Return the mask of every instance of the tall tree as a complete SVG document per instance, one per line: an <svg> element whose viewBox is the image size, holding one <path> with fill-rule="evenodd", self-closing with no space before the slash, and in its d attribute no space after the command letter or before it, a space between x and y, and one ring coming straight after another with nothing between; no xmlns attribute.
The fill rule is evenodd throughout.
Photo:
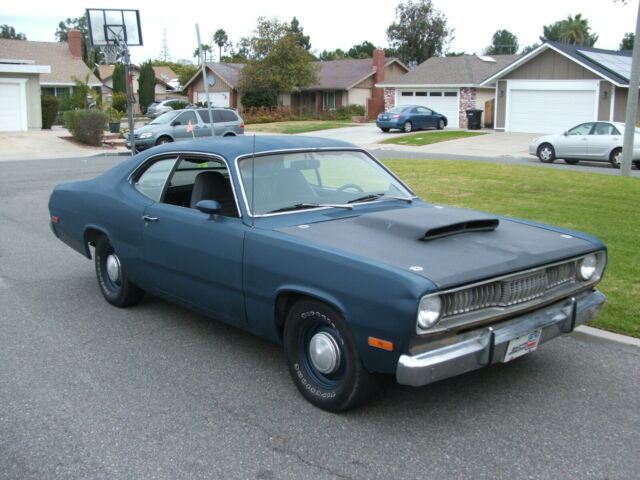
<svg viewBox="0 0 640 480"><path fill-rule="evenodd" d="M124 67L123 63L119 63L115 65L115 67L112 76L112 86L114 93L126 93L126 81Z"/></svg>
<svg viewBox="0 0 640 480"><path fill-rule="evenodd" d="M294 16L290 23L289 30L290 34L298 37L299 45L309 52L311 48L310 36L304 35L304 31L302 27L300 27L299 20Z"/></svg>
<svg viewBox="0 0 640 480"><path fill-rule="evenodd" d="M205 63L211 60L211 52L212 50L210 45L206 44L201 44L202 51L204 52L204 59ZM193 57L197 58L198 60L198 64L200 64L202 60L201 58L200 49L196 48L193 53ZM209 55L209 59L208 57L207 55Z"/></svg>
<svg viewBox="0 0 640 480"><path fill-rule="evenodd" d="M415 66L433 56L442 55L453 31L447 27L447 20L444 14L434 7L432 0L405 0L396 6L396 20L387 29L386 33L391 47L395 49L400 60L411 66Z"/></svg>
<svg viewBox="0 0 640 480"><path fill-rule="evenodd" d="M517 37L509 31L505 29L502 29L495 32L492 37L492 44L486 48L484 53L488 55L494 55L513 54L517 53L519 47Z"/></svg>
<svg viewBox="0 0 640 480"><path fill-rule="evenodd" d="M166 28L164 28L163 31L163 37L161 46L160 57L163 61L169 61L170 59L169 49L168 44Z"/></svg>
<svg viewBox="0 0 640 480"><path fill-rule="evenodd" d="M347 58L347 54L341 49L340 48L333 50L329 51L324 49L318 56L318 60L323 61L339 60Z"/></svg>
<svg viewBox="0 0 640 480"><path fill-rule="evenodd" d="M619 46L619 50L621 51L626 50L633 50L633 46L635 39L635 34L632 32L629 32L625 33L623 38Z"/></svg>
<svg viewBox="0 0 640 480"><path fill-rule="evenodd" d="M219 62L222 58L222 49L227 46L229 41L227 33L222 29L218 29L213 36L213 41L219 48L219 58L218 56Z"/></svg>
<svg viewBox="0 0 640 480"><path fill-rule="evenodd" d="M14 27L4 24L0 28L0 38L7 39L27 40L25 33L16 33Z"/></svg>
<svg viewBox="0 0 640 480"><path fill-rule="evenodd" d="M354 59L363 58L371 58L373 55L373 50L376 48L375 45L370 42L365 40L360 44L355 45L350 48L347 52L347 56Z"/></svg>
<svg viewBox="0 0 640 480"><path fill-rule="evenodd" d="M564 43L587 46L593 46L598 39L598 35L592 32L588 24L588 20L579 13L574 16L568 15L567 18L543 27L543 36L540 37L541 41L556 41Z"/></svg>
<svg viewBox="0 0 640 480"><path fill-rule="evenodd" d="M138 93L140 106L143 113L146 113L147 108L155 99L155 85L156 81L155 76L155 72L153 68L152 62L149 60L141 64L140 69L140 73L138 79Z"/></svg>

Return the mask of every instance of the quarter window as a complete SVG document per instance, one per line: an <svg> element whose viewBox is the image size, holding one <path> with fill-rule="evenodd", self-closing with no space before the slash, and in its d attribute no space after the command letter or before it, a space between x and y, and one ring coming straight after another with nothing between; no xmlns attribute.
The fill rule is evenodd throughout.
<svg viewBox="0 0 640 480"><path fill-rule="evenodd" d="M156 201L160 201L161 196L170 173L177 158L167 158L156 162L149 166L138 178L136 182L135 180L134 186L138 191L152 200Z"/></svg>

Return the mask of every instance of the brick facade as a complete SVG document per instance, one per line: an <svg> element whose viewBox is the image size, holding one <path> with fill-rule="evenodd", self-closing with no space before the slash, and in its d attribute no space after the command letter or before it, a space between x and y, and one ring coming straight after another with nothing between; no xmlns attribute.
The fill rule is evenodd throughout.
<svg viewBox="0 0 640 480"><path fill-rule="evenodd" d="M395 107L395 101L396 89L394 88L384 88L384 110L386 111L394 107Z"/></svg>
<svg viewBox="0 0 640 480"><path fill-rule="evenodd" d="M464 129L468 128L466 112L467 109L472 109L476 108L476 88L460 88L459 93L459 127Z"/></svg>

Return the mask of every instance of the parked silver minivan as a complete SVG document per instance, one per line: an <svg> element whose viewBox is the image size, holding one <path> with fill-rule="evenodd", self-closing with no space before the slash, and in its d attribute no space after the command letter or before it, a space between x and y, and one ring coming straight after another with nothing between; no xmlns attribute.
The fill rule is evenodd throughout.
<svg viewBox="0 0 640 480"><path fill-rule="evenodd" d="M209 118L209 113L207 109L186 109L182 110L173 110L163 114L144 126L134 130L134 137L137 150L143 150L157 145L184 140L189 140L212 136L211 125ZM215 133L216 136L232 136L244 134L244 121L233 109L219 108L212 109ZM128 137L125 143L128 148L132 148Z"/></svg>

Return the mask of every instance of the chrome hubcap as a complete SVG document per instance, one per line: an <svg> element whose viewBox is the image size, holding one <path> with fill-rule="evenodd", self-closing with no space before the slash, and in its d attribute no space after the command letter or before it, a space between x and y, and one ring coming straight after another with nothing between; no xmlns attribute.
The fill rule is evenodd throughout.
<svg viewBox="0 0 640 480"><path fill-rule="evenodd" d="M340 350L335 338L327 332L319 332L312 337L309 343L309 356L312 364L317 370L323 374L330 374L336 371L340 365L341 357Z"/></svg>
<svg viewBox="0 0 640 480"><path fill-rule="evenodd" d="M118 258L115 254L112 254L107 257L106 264L106 268L109 279L114 283L118 283L120 281L121 273L121 267L120 262Z"/></svg>

